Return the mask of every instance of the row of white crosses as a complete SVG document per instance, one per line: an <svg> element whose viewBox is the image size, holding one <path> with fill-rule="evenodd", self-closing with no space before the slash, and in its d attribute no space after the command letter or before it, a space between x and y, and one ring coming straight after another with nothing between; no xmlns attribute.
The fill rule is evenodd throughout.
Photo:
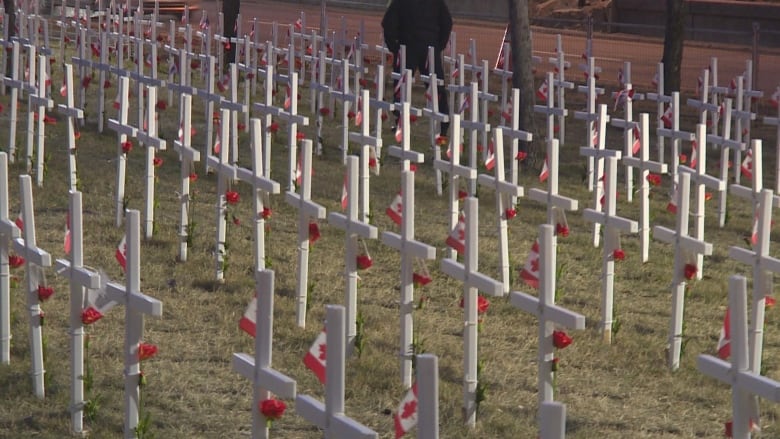
<svg viewBox="0 0 780 439"><path fill-rule="evenodd" d="M589 146L595 146L593 138L596 133L596 128L595 124L599 122L600 115L597 111L596 102L598 95L604 94L604 88L597 88L595 84L597 68L593 57L587 56L587 65L585 69L587 86L578 86L577 91L586 94L586 106L584 111L578 111L574 113L575 119L586 121L586 132L588 136ZM600 174L594 167L595 163L594 157L588 157L587 164L587 186L589 191L595 191ZM598 135L603 138L603 129L599 129ZM602 123L601 126L606 127Z"/></svg>
<svg viewBox="0 0 780 439"><path fill-rule="evenodd" d="M14 221L10 220L8 212L9 208L8 181L8 154L0 151L0 364L10 364L10 344L11 338L10 319L10 279L9 252L12 240L20 237L20 231Z"/></svg>

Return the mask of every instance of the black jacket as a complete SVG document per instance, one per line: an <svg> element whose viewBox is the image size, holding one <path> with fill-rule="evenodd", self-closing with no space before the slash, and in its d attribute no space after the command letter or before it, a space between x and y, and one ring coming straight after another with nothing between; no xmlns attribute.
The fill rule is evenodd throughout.
<svg viewBox="0 0 780 439"><path fill-rule="evenodd" d="M444 0L392 0L382 20L385 43L392 52L397 52L401 44L410 47L426 49L430 45L440 51L446 47L453 24L451 15Z"/></svg>

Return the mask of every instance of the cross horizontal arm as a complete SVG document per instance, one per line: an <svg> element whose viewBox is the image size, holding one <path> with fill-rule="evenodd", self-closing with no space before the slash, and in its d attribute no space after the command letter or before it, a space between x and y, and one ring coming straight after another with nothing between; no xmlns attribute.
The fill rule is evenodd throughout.
<svg viewBox="0 0 780 439"><path fill-rule="evenodd" d="M588 208L583 211L583 218L589 221L606 225L631 233L638 233L638 222L624 218L615 216L610 216L603 212Z"/></svg>
<svg viewBox="0 0 780 439"><path fill-rule="evenodd" d="M162 303L158 300L137 292L126 292L126 286L112 282L109 282L106 287L106 291L112 299L127 306L140 313L158 317L162 317Z"/></svg>
<svg viewBox="0 0 780 439"><path fill-rule="evenodd" d="M725 148L729 148L733 149L744 150L746 147L745 143L737 140L727 139L721 136L711 134L706 136L707 142Z"/></svg>
<svg viewBox="0 0 780 439"><path fill-rule="evenodd" d="M698 240L692 237L683 235L678 237L677 232L658 225L653 228L653 238L667 243L674 244L679 241L680 246L693 253L707 255L712 255L712 245L713 244Z"/></svg>
<svg viewBox="0 0 780 439"><path fill-rule="evenodd" d="M331 424L329 427L330 437L339 438L351 438L358 439L363 438L368 439L377 438L377 433L376 432L356 421L343 415L335 415L331 420Z"/></svg>
<svg viewBox="0 0 780 439"><path fill-rule="evenodd" d="M585 156L599 158L608 158L613 157L619 160L622 156L622 152L617 150L601 149L590 147L580 147L580 155Z"/></svg>
<svg viewBox="0 0 780 439"><path fill-rule="evenodd" d="M729 257L740 262L749 265L753 265L759 258L759 267L763 270L774 273L780 273L780 259L769 256L760 257L755 254L757 252L733 246L729 248Z"/></svg>
<svg viewBox="0 0 780 439"><path fill-rule="evenodd" d="M27 247L23 238L17 238L13 240L14 250L18 253L24 255L24 257L28 262L41 267L47 267L51 266L51 257L49 253L44 250L37 247L31 248Z"/></svg>
<svg viewBox="0 0 780 439"><path fill-rule="evenodd" d="M556 194L551 194L547 191L536 188L531 188L526 196L530 199L542 203L547 203L564 210L573 211L578 210L578 200L566 197Z"/></svg>
<svg viewBox="0 0 780 439"><path fill-rule="evenodd" d="M463 265L451 259L443 259L441 265L441 270L446 274L458 280L467 284L467 286L477 288L478 290L490 295L499 297L503 295L503 283L497 281L483 274L476 272L466 273L465 269Z"/></svg>
<svg viewBox="0 0 780 439"><path fill-rule="evenodd" d="M674 139L680 139L682 140L691 141L695 139L695 133L664 128L659 128L657 131L657 135L663 137Z"/></svg>
<svg viewBox="0 0 780 439"><path fill-rule="evenodd" d="M753 189L749 187L736 184L732 184L729 188L731 193L739 197L749 199L754 197L758 195ZM780 196L776 195L772 195L772 205L774 209L780 207Z"/></svg>
<svg viewBox="0 0 780 439"><path fill-rule="evenodd" d="M100 284L100 275L93 271L83 267L79 267L75 268L71 267L70 261L63 259L57 259L55 262L55 272L58 274L68 278L73 282L86 288L93 289L99 288Z"/></svg>
<svg viewBox="0 0 780 439"><path fill-rule="evenodd" d="M340 228L349 232L368 239L376 239L378 235L378 231L377 227L363 222L352 220L343 214L335 212L331 212L328 216L328 222L339 228Z"/></svg>
<svg viewBox="0 0 780 439"><path fill-rule="evenodd" d="M301 196L299 194L292 192L287 192L285 195L285 201L292 206L297 208L301 208L305 214L313 218L324 219L326 215L326 208L310 200L301 200Z"/></svg>
<svg viewBox="0 0 780 439"><path fill-rule="evenodd" d="M200 151L196 149L189 146L184 145L181 141L175 139L174 144L174 150L179 153L181 160L187 160L191 162L195 162L200 161Z"/></svg>
<svg viewBox="0 0 780 439"><path fill-rule="evenodd" d="M593 122L597 121L599 118L599 113L597 112L579 111L575 111L574 115L575 119ZM609 116L607 116L607 122L609 122Z"/></svg>
<svg viewBox="0 0 780 439"><path fill-rule="evenodd" d="M481 130L490 131L492 126L488 123L478 122L480 121L461 120L461 126L463 129L474 130Z"/></svg>
<svg viewBox="0 0 780 439"><path fill-rule="evenodd" d="M456 175L464 178L471 179L475 179L477 175L476 169L466 166L457 164L453 166L449 161L443 160L434 160L433 164L435 169L446 172L452 172Z"/></svg>
<svg viewBox="0 0 780 439"><path fill-rule="evenodd" d="M401 160L408 160L415 163L424 163L424 154L419 152L410 150L406 150L400 147L394 145L388 147L387 151L389 156L395 157Z"/></svg>
<svg viewBox="0 0 780 439"><path fill-rule="evenodd" d="M63 114L66 116L73 117L79 119L83 119L84 115L83 114L83 110L79 108L73 108L63 104L59 104L57 108L59 113ZM112 128L111 123L113 119L109 119L109 128L116 130L116 128ZM118 125L118 122L114 121L114 123Z"/></svg>
<svg viewBox="0 0 780 439"><path fill-rule="evenodd" d="M780 402L780 383L769 378L751 373L747 371L733 371L731 363L710 355L699 355L697 359L697 367L699 371L724 383L732 383L741 390L757 395L774 402Z"/></svg>
<svg viewBox="0 0 780 439"><path fill-rule="evenodd" d="M138 129L130 125L123 124L113 119L108 119L108 128L118 133L119 134L123 134L132 137L136 137ZM83 115L83 111L81 114Z"/></svg>
<svg viewBox="0 0 780 439"><path fill-rule="evenodd" d="M615 118L610 121L610 122L612 126L623 129L634 129L632 128L638 127L639 123L636 121L629 121L622 119Z"/></svg>
<svg viewBox="0 0 780 439"><path fill-rule="evenodd" d="M549 107L545 105L534 105L534 112L557 116L568 116L568 110L564 108L553 107Z"/></svg>
<svg viewBox="0 0 780 439"><path fill-rule="evenodd" d="M691 174L691 182L697 184L702 184L705 186L717 191L724 191L726 188L726 182L715 177L706 174L700 173L693 169L686 166L678 166L678 172L685 172Z"/></svg>
<svg viewBox="0 0 780 439"><path fill-rule="evenodd" d="M245 353L234 353L232 362L233 370L241 375L257 384L261 384L262 387L283 398L294 398L296 393L296 381L289 377L271 368L261 368L258 372L257 378L255 381L255 359L251 356Z"/></svg>
<svg viewBox="0 0 780 439"><path fill-rule="evenodd" d="M670 96L665 95L657 93L647 93L646 96L647 100L649 100L664 103L669 103L672 101L672 97Z"/></svg>
<svg viewBox="0 0 780 439"><path fill-rule="evenodd" d="M666 174L668 171L668 166L666 163L662 163L653 161L644 161L635 155L631 157L625 157L621 159L625 165L643 169L653 173Z"/></svg>
<svg viewBox="0 0 780 439"><path fill-rule="evenodd" d="M496 178L493 176L485 174L480 174L478 177L478 183L485 186L495 187L498 193L508 194L513 197L524 197L524 188L510 182L504 181L500 181L496 182Z"/></svg>
<svg viewBox="0 0 780 439"><path fill-rule="evenodd" d="M236 170L236 175L237 179L252 185L261 190L268 193L275 194L280 193L280 186L278 182L261 176L256 176L253 170L247 168L239 167Z"/></svg>
<svg viewBox="0 0 780 439"><path fill-rule="evenodd" d="M436 255L436 248L432 246L416 240L404 240L399 234L392 232L383 232L381 236L382 242L387 245L404 253L410 254L413 257L429 260L435 259Z"/></svg>
<svg viewBox="0 0 780 439"><path fill-rule="evenodd" d="M364 135L361 133L353 132L349 132L348 137L348 141L364 145L368 145L378 147L382 147L383 142L381 137L376 137L368 135Z"/></svg>
<svg viewBox="0 0 780 439"><path fill-rule="evenodd" d="M302 417L311 423L322 429L327 428L327 418L325 406L323 403L307 395L297 395L295 401L296 412Z"/></svg>
<svg viewBox="0 0 780 439"><path fill-rule="evenodd" d="M583 85L578 85L577 87L577 91L581 93L588 93L589 91L589 86ZM596 87L593 89L596 95L602 95L605 93L605 89L600 87ZM600 70L601 69L597 68L596 67L595 72L599 72Z"/></svg>
<svg viewBox="0 0 780 439"><path fill-rule="evenodd" d="M156 136L149 135L148 133L142 131L138 131L136 135L137 140L147 146L155 148L159 150L165 150L167 145L166 141Z"/></svg>
<svg viewBox="0 0 780 439"><path fill-rule="evenodd" d="M21 231L15 223L11 221L3 218L0 222L0 236L6 239L15 239L20 237Z"/></svg>

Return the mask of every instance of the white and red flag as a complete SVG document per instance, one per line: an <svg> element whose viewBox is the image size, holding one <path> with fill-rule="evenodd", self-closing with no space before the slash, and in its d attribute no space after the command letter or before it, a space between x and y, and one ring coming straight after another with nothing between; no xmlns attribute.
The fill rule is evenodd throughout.
<svg viewBox="0 0 780 439"><path fill-rule="evenodd" d="M547 80L544 80L536 92L536 97L541 101L542 101L546 102L548 98L549 87L548 86Z"/></svg>
<svg viewBox="0 0 780 439"><path fill-rule="evenodd" d="M548 162L548 158L546 156L539 176L539 182L542 183L546 181L549 176Z"/></svg>
<svg viewBox="0 0 780 439"><path fill-rule="evenodd" d="M257 303L257 298L255 295L245 310L245 311L239 322L239 328L254 338L256 334L256 325Z"/></svg>
<svg viewBox="0 0 780 439"><path fill-rule="evenodd" d="M780 105L780 87L778 87L771 97L771 103L774 108L778 108Z"/></svg>
<svg viewBox="0 0 780 439"><path fill-rule="evenodd" d="M484 164L486 169L489 171L493 170L495 166L495 155L493 142L489 142L488 145L488 149L487 154L485 158Z"/></svg>
<svg viewBox="0 0 780 439"><path fill-rule="evenodd" d="M63 243L63 248L66 255L69 255L71 250L72 244L71 234L70 219L70 214L68 213L66 217L65 227L65 231Z"/></svg>
<svg viewBox="0 0 780 439"><path fill-rule="evenodd" d="M470 97L466 95L458 111L459 114L463 114L463 113L466 109L470 108Z"/></svg>
<svg viewBox="0 0 780 439"><path fill-rule="evenodd" d="M326 383L326 362L327 344L326 331L323 329L317 337L307 353L304 357L303 361L306 367L312 371L323 385Z"/></svg>
<svg viewBox="0 0 780 439"><path fill-rule="evenodd" d="M695 139L691 141L691 152L690 167L692 168L696 168L698 159L698 153L697 142Z"/></svg>
<svg viewBox="0 0 780 439"><path fill-rule="evenodd" d="M343 181L342 192L340 202L342 210L346 210L346 209L348 205L348 192L347 188L348 182L348 174L345 173Z"/></svg>
<svg viewBox="0 0 780 439"><path fill-rule="evenodd" d="M401 225L403 217L403 199L400 190L386 209L386 213L395 224Z"/></svg>
<svg viewBox="0 0 780 439"><path fill-rule="evenodd" d="M723 326L721 329L718 343L717 348L717 353L718 357L724 360L728 359L730 355L730 311L727 307L724 319Z"/></svg>
<svg viewBox="0 0 780 439"><path fill-rule="evenodd" d="M397 439L403 436L417 425L418 419L418 407L417 384L416 381L401 401L394 417L395 431L395 438Z"/></svg>
<svg viewBox="0 0 780 439"><path fill-rule="evenodd" d="M660 119L663 121L664 125L665 128L670 129L672 126L672 120L674 116L674 111L672 105L669 105L663 114Z"/></svg>
<svg viewBox="0 0 780 439"><path fill-rule="evenodd" d="M284 109L287 110L290 108L291 104L291 89L289 85L290 84L286 85L286 91L284 103Z"/></svg>
<svg viewBox="0 0 780 439"><path fill-rule="evenodd" d="M742 162L740 170L742 175L747 178L752 178L753 162L752 153L752 149L747 149L745 157Z"/></svg>
<svg viewBox="0 0 780 439"><path fill-rule="evenodd" d="M539 243L537 238L532 246L525 263L519 274L526 284L533 288L538 289L539 285L539 264L540 260L539 255Z"/></svg>
<svg viewBox="0 0 780 439"><path fill-rule="evenodd" d="M446 244L450 247L454 249L457 253L462 254L465 252L465 232L466 230L465 217L462 212L459 216L457 224L454 228L449 234L446 240Z"/></svg>
<svg viewBox="0 0 780 439"><path fill-rule="evenodd" d="M123 236L116 249L115 253L115 257L122 269L126 271L127 258L126 257L127 252L126 235Z"/></svg>
<svg viewBox="0 0 780 439"><path fill-rule="evenodd" d="M20 231L21 232L25 231L24 230L24 223L22 214L21 209L17 217L14 222L14 223Z"/></svg>
<svg viewBox="0 0 780 439"><path fill-rule="evenodd" d="M636 155L640 150L641 148L640 131L637 125L632 130L632 155Z"/></svg>

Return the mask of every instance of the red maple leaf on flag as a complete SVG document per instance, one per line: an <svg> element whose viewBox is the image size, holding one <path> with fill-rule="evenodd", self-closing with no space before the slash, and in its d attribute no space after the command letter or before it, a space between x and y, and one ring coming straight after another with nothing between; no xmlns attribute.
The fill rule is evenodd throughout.
<svg viewBox="0 0 780 439"><path fill-rule="evenodd" d="M417 410L417 402L415 399L404 404L403 410L401 414L401 418L406 419L410 417L415 415Z"/></svg>
<svg viewBox="0 0 780 439"><path fill-rule="evenodd" d="M531 262L531 267L534 272L539 271L539 258L535 259Z"/></svg>
<svg viewBox="0 0 780 439"><path fill-rule="evenodd" d="M326 359L327 348L326 344L321 344L319 347L320 354L319 355L319 359L323 361L327 360Z"/></svg>

